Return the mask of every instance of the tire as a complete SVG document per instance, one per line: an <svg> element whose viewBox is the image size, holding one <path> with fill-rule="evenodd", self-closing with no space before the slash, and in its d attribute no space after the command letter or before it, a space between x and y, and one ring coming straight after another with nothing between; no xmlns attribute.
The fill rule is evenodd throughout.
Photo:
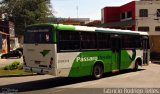
<svg viewBox="0 0 160 94"><path fill-rule="evenodd" d="M4 59L7 59L7 56L3 56L0 58Z"/></svg>
<svg viewBox="0 0 160 94"><path fill-rule="evenodd" d="M138 61L135 62L135 68L134 66L133 71L138 71Z"/></svg>
<svg viewBox="0 0 160 94"><path fill-rule="evenodd" d="M104 72L103 67L101 64L97 64L95 65L94 65L93 69L93 73L92 74L95 79L100 79L103 75Z"/></svg>
<svg viewBox="0 0 160 94"><path fill-rule="evenodd" d="M5 57L3 56L0 58L5 59Z"/></svg>

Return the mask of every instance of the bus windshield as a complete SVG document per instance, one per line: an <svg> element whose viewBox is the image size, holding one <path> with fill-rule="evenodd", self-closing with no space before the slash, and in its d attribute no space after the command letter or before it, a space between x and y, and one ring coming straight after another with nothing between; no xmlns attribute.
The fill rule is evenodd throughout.
<svg viewBox="0 0 160 94"><path fill-rule="evenodd" d="M42 27L38 26L31 26L33 27L28 27L25 32L24 39L24 43L37 43L41 44L46 43L52 43L52 31L51 33L52 28L48 26L40 26Z"/></svg>

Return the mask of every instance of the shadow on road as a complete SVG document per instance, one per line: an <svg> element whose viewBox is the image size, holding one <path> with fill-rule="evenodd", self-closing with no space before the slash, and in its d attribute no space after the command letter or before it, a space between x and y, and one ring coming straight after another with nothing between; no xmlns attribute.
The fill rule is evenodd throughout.
<svg viewBox="0 0 160 94"><path fill-rule="evenodd" d="M160 61L154 61L151 63L155 64L160 65Z"/></svg>
<svg viewBox="0 0 160 94"><path fill-rule="evenodd" d="M45 79L43 80L33 81L21 83L14 84L8 85L0 86L0 91L1 93L3 88L16 89L19 91L17 92L24 92L37 90L41 90L46 89L53 88L61 86L69 85L77 83L90 81L95 80L91 78L93 77L84 77L72 78L62 77L58 77L56 78ZM134 72L130 70L123 70L125 71L121 71L116 73L108 73L104 74L104 77L103 78L111 77L119 75ZM140 69L137 71L142 71L145 69Z"/></svg>
<svg viewBox="0 0 160 94"><path fill-rule="evenodd" d="M129 69L125 70L122 70L118 72L114 73L109 72L111 73L105 73L103 78L109 77L113 77L119 75L133 72L144 71L146 69L139 69L136 71L131 70L133 69Z"/></svg>

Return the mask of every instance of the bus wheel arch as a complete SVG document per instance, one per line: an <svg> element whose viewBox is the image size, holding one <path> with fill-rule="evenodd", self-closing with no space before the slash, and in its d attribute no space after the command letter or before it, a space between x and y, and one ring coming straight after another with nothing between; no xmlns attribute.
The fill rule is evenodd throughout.
<svg viewBox="0 0 160 94"><path fill-rule="evenodd" d="M133 69L136 71L138 70L138 66L142 66L142 60L139 56L135 61L135 65Z"/></svg>
<svg viewBox="0 0 160 94"><path fill-rule="evenodd" d="M98 61L94 63L92 70L92 76L96 79L98 79L102 77L104 73L104 66L103 62L99 61Z"/></svg>
<svg viewBox="0 0 160 94"><path fill-rule="evenodd" d="M141 66L142 66L142 58L138 57L135 62L138 62L138 65Z"/></svg>

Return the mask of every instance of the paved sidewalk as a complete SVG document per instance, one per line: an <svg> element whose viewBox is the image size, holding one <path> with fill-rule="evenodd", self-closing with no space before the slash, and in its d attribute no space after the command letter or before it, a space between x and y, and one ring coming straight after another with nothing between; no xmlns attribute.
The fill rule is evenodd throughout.
<svg viewBox="0 0 160 94"><path fill-rule="evenodd" d="M0 66L1 64L2 63L3 63L7 61L7 59L0 59Z"/></svg>
<svg viewBox="0 0 160 94"><path fill-rule="evenodd" d="M9 60L5 59L0 59L0 68L2 68L7 65L11 64L12 63L7 61Z"/></svg>
<svg viewBox="0 0 160 94"><path fill-rule="evenodd" d="M4 66L12 64L14 61L20 61L18 62L23 63L23 58L19 58L21 59L0 59L0 68L4 67Z"/></svg>

